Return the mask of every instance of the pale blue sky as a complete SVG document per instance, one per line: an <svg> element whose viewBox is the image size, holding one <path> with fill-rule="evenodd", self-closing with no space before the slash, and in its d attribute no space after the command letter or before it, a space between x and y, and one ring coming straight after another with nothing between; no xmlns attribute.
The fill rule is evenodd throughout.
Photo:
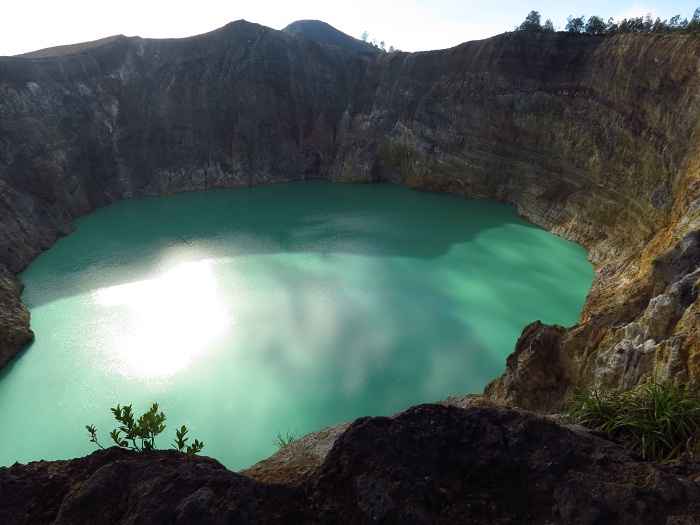
<svg viewBox="0 0 700 525"><path fill-rule="evenodd" d="M625 17L642 16L648 13L666 20L676 14L690 18L700 4L700 0L580 1L560 0L504 1L438 0L299 0L242 2L234 0L124 0L101 2L90 0L42 0L26 1L4 0L0 13L0 55L11 55L52 46L93 40L116 34L157 38L189 36L213 30L233 20L243 19L279 29L296 20L305 19L320 19L357 38L365 31L378 40L407 51L413 51L451 47L464 41L480 39L511 30L523 21L531 10L539 11L543 22L550 17L557 28L563 29L568 15L598 15L606 20L610 17L620 20Z"/></svg>

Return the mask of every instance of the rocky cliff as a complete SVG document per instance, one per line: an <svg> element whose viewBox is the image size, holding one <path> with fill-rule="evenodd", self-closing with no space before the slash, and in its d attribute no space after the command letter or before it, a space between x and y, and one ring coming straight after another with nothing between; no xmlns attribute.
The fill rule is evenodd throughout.
<svg viewBox="0 0 700 525"><path fill-rule="evenodd" d="M356 53L241 21L208 34L181 40L148 40L118 36L93 43L0 59L0 306L0 362L5 363L29 340L28 315L19 300L21 285L12 277L59 236L71 232L73 219L98 207L125 197L316 178L348 182L393 181L415 189L448 192L515 203L527 219L588 248L597 275L577 326L567 329L534 323L526 328L501 378L488 385L487 394L503 402L543 411L555 411L571 386L626 387L654 377L700 378L698 283L700 256L699 40L681 36L621 35L609 38L566 34L511 33L446 50L417 53Z"/></svg>

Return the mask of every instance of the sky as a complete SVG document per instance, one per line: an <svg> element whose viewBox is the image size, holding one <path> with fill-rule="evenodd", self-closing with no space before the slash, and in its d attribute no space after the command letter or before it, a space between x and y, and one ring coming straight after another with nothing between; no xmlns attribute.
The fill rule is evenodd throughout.
<svg viewBox="0 0 700 525"><path fill-rule="evenodd" d="M92 0L2 0L0 11L0 55L13 55L54 46L89 41L119 34L149 38L180 38L208 32L235 20L243 19L280 30L293 21L308 19L321 20L358 39L366 30L371 40L406 51L418 51L452 47L465 41L482 39L511 30L522 22L530 11L539 11L543 21L550 18L556 29L564 30L568 16L599 16L606 20L611 16L616 20L650 14L655 18L668 19L677 14L690 19L700 4L700 0L581 1L561 0L502 1L494 0L314 0L254 1L242 2L235 0L115 0L104 2Z"/></svg>

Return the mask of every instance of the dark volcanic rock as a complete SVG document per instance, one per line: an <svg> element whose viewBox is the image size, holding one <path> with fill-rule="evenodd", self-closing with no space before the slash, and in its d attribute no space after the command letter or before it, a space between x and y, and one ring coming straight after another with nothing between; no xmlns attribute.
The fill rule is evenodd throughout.
<svg viewBox="0 0 700 525"><path fill-rule="evenodd" d="M261 484L230 472L214 459L193 457L173 451L158 451L140 454L114 447L83 458L68 461L40 462L0 469L0 486L2 497L0 508L0 522L10 524L99 524L136 523L152 524L280 523L286 521L299 522L299 504L298 491L292 487Z"/></svg>
<svg viewBox="0 0 700 525"><path fill-rule="evenodd" d="M694 463L662 467L644 463L621 447L581 430L561 427L550 421L504 409L463 409L425 405L408 410L396 418L367 418L356 421L337 442L313 483L312 503L320 523L366 523L377 521L392 523L621 523L664 523L667 516L692 516L700 512L700 487L696 481L700 466Z"/></svg>
<svg viewBox="0 0 700 525"><path fill-rule="evenodd" d="M230 472L213 459L193 457L171 451L141 454L114 449L96 452L85 458L50 463L40 462L0 469L1 522L17 524L138 523L460 523L483 524L569 523L582 524L693 523L700 512L700 466L694 462L677 462L663 466L645 463L618 445L579 429L561 427L554 422L506 409L464 409L423 404L393 418L361 418L340 436L321 468L301 485L264 484Z"/></svg>

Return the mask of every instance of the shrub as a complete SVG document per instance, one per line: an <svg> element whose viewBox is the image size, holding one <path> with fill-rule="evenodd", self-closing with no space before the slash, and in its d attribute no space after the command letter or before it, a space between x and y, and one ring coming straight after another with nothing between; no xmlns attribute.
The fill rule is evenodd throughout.
<svg viewBox="0 0 700 525"><path fill-rule="evenodd" d="M117 429L110 431L110 439L119 447L138 451L155 450L155 438L167 427L163 424L167 416L162 412L158 412L158 404L154 403L149 410L135 420L131 404L122 408L119 404L111 410L115 418L122 425ZM196 454L202 450L204 443L195 439L192 445L185 444L190 439L185 435L189 432L184 424L176 433L173 449L190 454ZM96 444L99 448L105 449L98 441L94 425L86 425L90 441Z"/></svg>
<svg viewBox="0 0 700 525"><path fill-rule="evenodd" d="M616 393L602 393L589 390L581 390L574 393L567 402L566 408L568 421L604 432L640 454L648 461L663 462L680 457L692 457L697 454L700 434L700 393L686 383L678 381L653 382L628 391Z"/></svg>

